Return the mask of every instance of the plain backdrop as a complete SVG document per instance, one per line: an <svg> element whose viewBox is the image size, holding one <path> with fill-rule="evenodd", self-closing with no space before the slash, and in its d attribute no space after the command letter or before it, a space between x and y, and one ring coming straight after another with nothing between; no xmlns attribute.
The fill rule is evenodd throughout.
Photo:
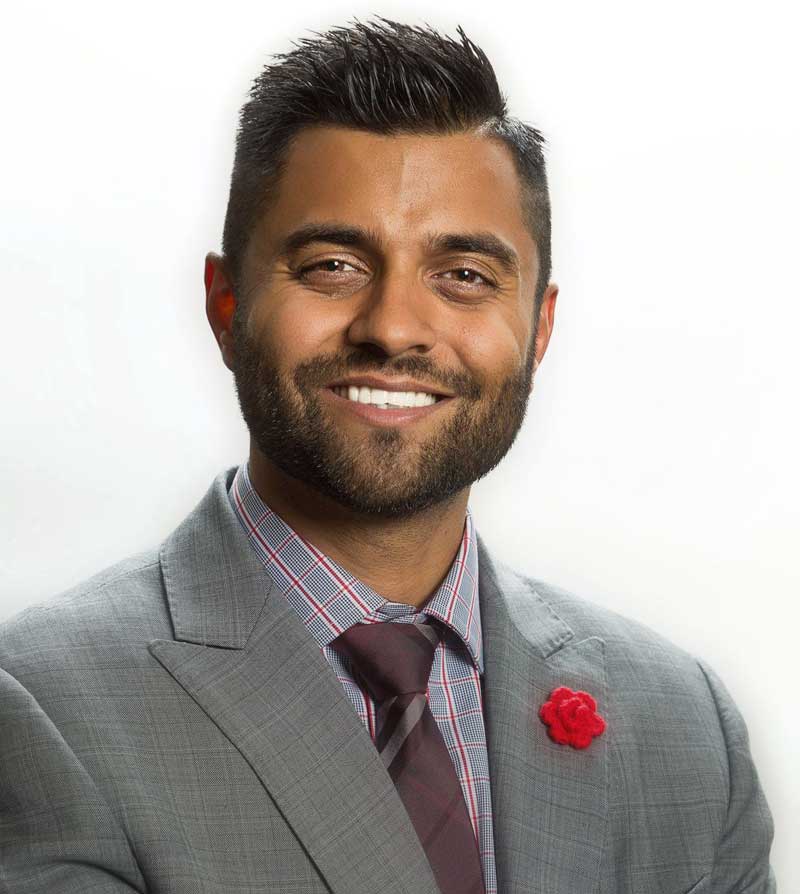
<svg viewBox="0 0 800 894"><path fill-rule="evenodd" d="M539 126L546 134L554 214L554 276L560 287L555 328L521 435L504 463L473 489L471 504L478 528L498 555L518 568L643 622L712 663L748 720L753 752L777 825L773 859L781 891L800 890L800 867L791 858L799 830L800 782L794 763L800 738L796 679L799 521L798 367L800 202L797 26L788 4L678 3L426 3L138 3L17 4L3 16L3 134L0 156L3 351L0 372L2 485L0 619L64 589L122 557L157 544L199 500L217 472L246 458L247 440L229 373L222 364L204 315L203 256L219 248L238 110L259 67L302 35L377 14L454 33L458 23L491 57L513 114Z"/></svg>

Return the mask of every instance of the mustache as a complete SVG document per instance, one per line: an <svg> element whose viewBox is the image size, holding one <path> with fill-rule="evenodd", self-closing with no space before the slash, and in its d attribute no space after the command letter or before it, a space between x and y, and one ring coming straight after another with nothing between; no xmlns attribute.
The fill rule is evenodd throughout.
<svg viewBox="0 0 800 894"><path fill-rule="evenodd" d="M432 385L437 386L456 395L477 400L482 392L480 384L475 378L465 373L438 369L428 358L417 356L384 359L365 352L355 352L345 357L335 354L323 355L304 362L294 369L294 382L299 387L324 387L329 382L356 373L379 373L386 376L405 375L423 379Z"/></svg>

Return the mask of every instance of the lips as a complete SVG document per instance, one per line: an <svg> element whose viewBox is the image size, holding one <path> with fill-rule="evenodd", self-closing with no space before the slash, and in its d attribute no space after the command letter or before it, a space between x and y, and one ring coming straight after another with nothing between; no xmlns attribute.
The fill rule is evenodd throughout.
<svg viewBox="0 0 800 894"><path fill-rule="evenodd" d="M383 408L373 404L353 401L336 393L332 388L323 388L323 393L332 406L351 416L370 423L381 426L403 426L415 423L440 410L451 402L452 398L443 396L434 403L421 406L393 408Z"/></svg>

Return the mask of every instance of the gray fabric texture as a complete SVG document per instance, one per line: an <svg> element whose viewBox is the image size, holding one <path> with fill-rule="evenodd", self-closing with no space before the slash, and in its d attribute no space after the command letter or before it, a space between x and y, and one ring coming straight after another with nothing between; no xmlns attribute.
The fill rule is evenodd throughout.
<svg viewBox="0 0 800 894"><path fill-rule="evenodd" d="M329 665L291 607L274 591L230 507L226 492L235 468L218 475L204 499L158 550L135 556L0 625L0 893L5 894L122 894L129 891L156 894L437 894L433 875L389 775ZM500 894L768 894L776 889L768 858L773 824L750 757L746 727L724 686L709 667L644 627L494 561L479 536L479 583L486 666L483 683L492 789L498 881ZM551 741L537 709L559 685L594 695L608 728L583 751Z"/></svg>

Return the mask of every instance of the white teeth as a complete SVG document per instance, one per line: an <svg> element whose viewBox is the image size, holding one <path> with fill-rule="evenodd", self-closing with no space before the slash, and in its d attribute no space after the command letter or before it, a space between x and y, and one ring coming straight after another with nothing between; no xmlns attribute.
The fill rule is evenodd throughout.
<svg viewBox="0 0 800 894"><path fill-rule="evenodd" d="M334 389L337 394L352 401L387 408L421 407L435 403L438 399L432 394L421 392L399 392L361 386L349 385L351 386L336 386Z"/></svg>

